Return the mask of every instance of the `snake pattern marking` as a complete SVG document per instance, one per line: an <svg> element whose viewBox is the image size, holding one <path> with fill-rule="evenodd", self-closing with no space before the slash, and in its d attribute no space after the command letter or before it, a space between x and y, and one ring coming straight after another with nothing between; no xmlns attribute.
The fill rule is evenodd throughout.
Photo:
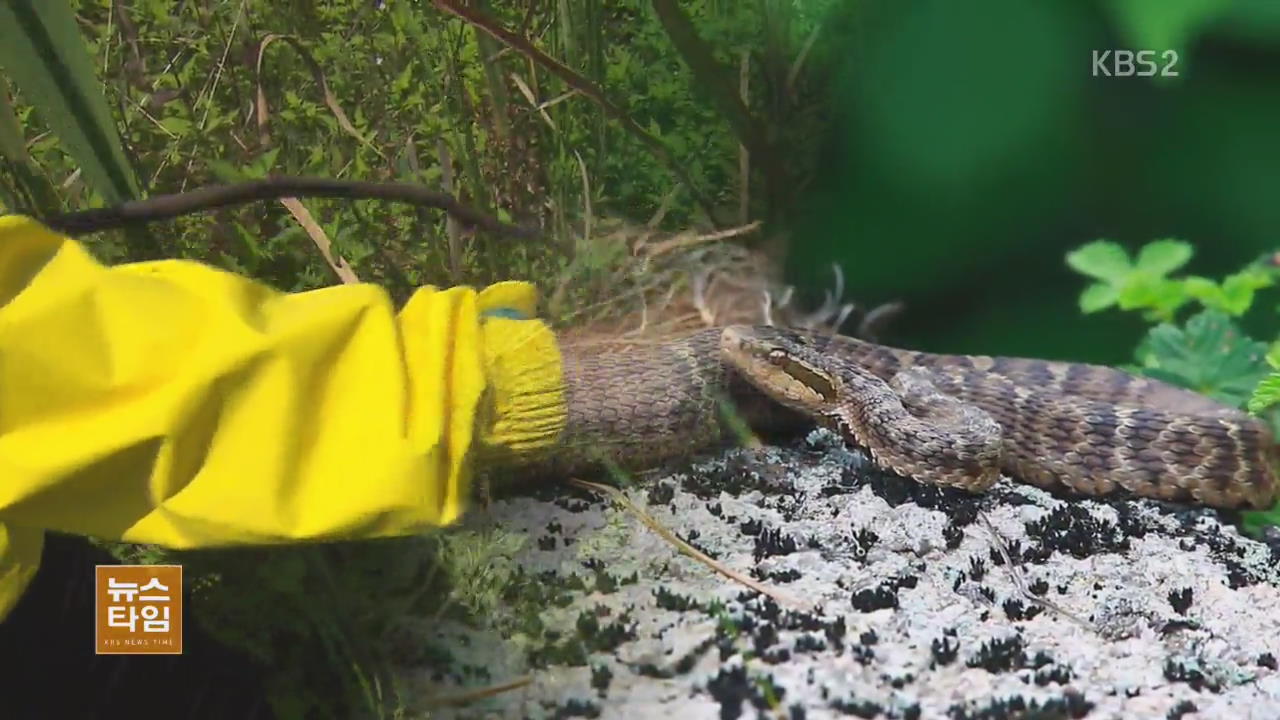
<svg viewBox="0 0 1280 720"><path fill-rule="evenodd" d="M1124 490L1135 495L1223 508L1270 507L1278 493L1274 467L1277 451L1272 432L1262 421L1196 393L1109 367L1021 358L932 354L899 349L840 336L762 326L733 326L701 330L679 339L613 346L564 344L562 351L568 419L556 445L545 451L507 461L530 473L575 473L609 464L636 469L695 454L727 439L725 400L757 430L790 430L820 422L837 430L849 441L867 449L876 464L918 481L982 491L1003 472L1026 483L1089 495L1105 495Z"/></svg>

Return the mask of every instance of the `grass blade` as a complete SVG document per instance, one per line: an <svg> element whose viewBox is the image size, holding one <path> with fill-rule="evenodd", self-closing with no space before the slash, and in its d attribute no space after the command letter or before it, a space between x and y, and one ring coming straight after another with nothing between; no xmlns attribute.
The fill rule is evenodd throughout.
<svg viewBox="0 0 1280 720"><path fill-rule="evenodd" d="M87 181L111 205L138 198L139 192L136 177L123 150L121 141L70 7L66 0L7 0L0 3L0 64L28 102L34 106L81 168Z"/></svg>

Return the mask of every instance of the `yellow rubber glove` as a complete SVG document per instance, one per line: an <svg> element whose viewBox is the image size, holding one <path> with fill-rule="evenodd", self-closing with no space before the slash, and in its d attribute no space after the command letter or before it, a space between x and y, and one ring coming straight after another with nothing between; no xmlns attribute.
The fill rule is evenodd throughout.
<svg viewBox="0 0 1280 720"><path fill-rule="evenodd" d="M455 522L468 500L471 452L482 441L520 452L553 442L566 421L559 352L552 331L534 317L537 293L525 283L502 283L483 290L422 288L397 315L382 288L361 283L290 295L199 263L171 260L104 268L79 245L22 216L0 216L0 618L12 607L39 562L42 532L52 530L179 549L403 535Z"/></svg>

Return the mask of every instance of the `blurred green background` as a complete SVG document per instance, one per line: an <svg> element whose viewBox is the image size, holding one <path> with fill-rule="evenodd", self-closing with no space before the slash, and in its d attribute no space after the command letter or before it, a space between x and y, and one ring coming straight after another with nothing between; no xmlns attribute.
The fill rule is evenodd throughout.
<svg viewBox="0 0 1280 720"><path fill-rule="evenodd" d="M840 261L860 301L906 300L910 309L891 327L893 341L955 352L1022 354L1112 362L1127 362L1142 319L1117 313L1083 316L1076 307L1081 280L1062 263L1066 251L1097 238L1110 238L1132 249L1157 238L1181 238L1198 248L1190 270L1217 277L1280 245L1280 5L1264 0L1114 0L1109 2L990 0L963 3L918 0L911 2L860 3L859 23L839 31L847 40L844 56L835 56L830 129L822 138L818 176L798 218L789 272L805 285L824 281L828 262ZM1178 78L1094 77L1091 52L1109 49L1176 51ZM1249 318L1258 335L1275 336L1273 307L1262 318Z"/></svg>

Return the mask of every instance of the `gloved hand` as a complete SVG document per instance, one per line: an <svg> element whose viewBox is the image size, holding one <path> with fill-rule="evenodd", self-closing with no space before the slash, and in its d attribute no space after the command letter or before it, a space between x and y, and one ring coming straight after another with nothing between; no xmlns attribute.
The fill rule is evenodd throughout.
<svg viewBox="0 0 1280 720"><path fill-rule="evenodd" d="M104 268L78 244L22 216L0 216L0 618L33 574L44 529L177 548L405 535L456 521L468 500L469 460L478 442L522 451L552 442L566 421L559 352L552 331L536 317L536 291L526 283L501 283L482 290L421 288L397 315L384 289L364 283L293 294L281 293L258 282L194 262L169 260Z"/></svg>

